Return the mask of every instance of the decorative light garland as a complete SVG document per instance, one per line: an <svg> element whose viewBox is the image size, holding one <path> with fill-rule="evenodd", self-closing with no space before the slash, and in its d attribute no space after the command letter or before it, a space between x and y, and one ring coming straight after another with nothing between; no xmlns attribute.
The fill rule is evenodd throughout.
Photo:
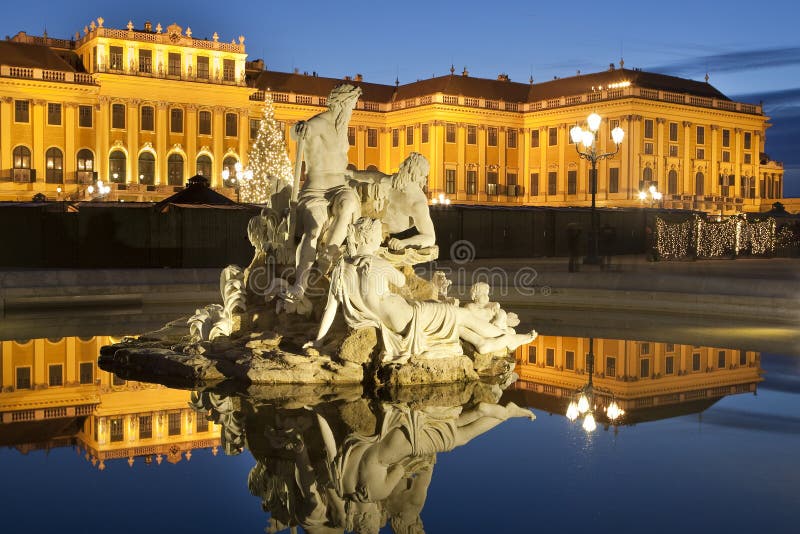
<svg viewBox="0 0 800 534"><path fill-rule="evenodd" d="M668 223L660 218L656 218L656 250L658 254L658 259L671 260L685 259L691 256L692 232L692 221L688 220L678 223Z"/></svg>
<svg viewBox="0 0 800 534"><path fill-rule="evenodd" d="M243 202L258 204L269 204L271 195L292 182L293 172L292 166L286 150L284 135L274 116L274 107L270 92L265 92L264 111L257 135L251 146L248 157L249 167L252 171L252 179L242 179L240 183L240 195Z"/></svg>
<svg viewBox="0 0 800 534"><path fill-rule="evenodd" d="M780 236L780 244L775 219L771 217L763 220L748 221L744 214L710 221L699 217L677 223L669 223L660 218L656 218L655 247L659 260L675 260L684 259L694 256L698 258L711 258L732 257L744 253L756 256L771 255L775 253L777 246L783 246L783 242L792 240L788 233Z"/></svg>

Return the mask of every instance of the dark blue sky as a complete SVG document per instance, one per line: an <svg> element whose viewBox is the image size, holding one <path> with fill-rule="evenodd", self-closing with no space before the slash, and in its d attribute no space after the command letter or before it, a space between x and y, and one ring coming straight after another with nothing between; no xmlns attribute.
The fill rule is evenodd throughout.
<svg viewBox="0 0 800 534"><path fill-rule="evenodd" d="M225 2L198 0L189 3L146 0L118 4L95 0L72 2L30 0L6 5L0 24L0 35L12 35L20 30L40 34L45 28L53 37L68 37L100 15L110 27L124 27L130 19L140 28L145 20L191 27L196 37L209 37L216 31L225 42L243 35L250 59L263 58L270 69L288 71L294 68L333 77L362 73L366 81L392 83L396 77L403 83L448 72L451 62L459 71L466 66L472 75L492 78L503 71L516 81L543 80L603 69L623 56L626 65L700 80L708 71L711 83L733 99L756 102L763 100L774 125L767 134L767 152L787 165L787 193L800 196L800 152L796 140L800 135L800 38L797 32L797 8L794 0L731 1L724 3L675 0L659 4L625 0L609 3L575 1L566 3L519 0L481 1L419 1L389 2L357 0L288 2L246 0Z"/></svg>

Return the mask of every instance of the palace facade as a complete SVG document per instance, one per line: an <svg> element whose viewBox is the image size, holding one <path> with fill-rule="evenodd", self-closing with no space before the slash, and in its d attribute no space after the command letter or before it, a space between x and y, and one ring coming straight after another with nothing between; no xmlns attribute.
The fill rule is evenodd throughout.
<svg viewBox="0 0 800 534"><path fill-rule="evenodd" d="M284 129L323 110L329 90L346 79L364 90L349 127L350 161L355 168L394 172L411 150L424 154L431 163L428 191L432 198L444 193L453 202L471 204L587 206L591 200L588 163L580 158L569 138L569 129L595 111L604 118L598 137L600 150L613 151L610 130L620 125L626 136L616 157L598 163L597 200L600 206L641 206L640 193L653 186L663 194L662 206L730 213L765 210L783 194L783 167L766 155L765 142L769 122L760 105L732 101L708 83L612 66L606 71L547 81L514 82L502 74L496 79L473 78L465 71L405 84L385 85L365 82L360 75L333 80L312 73L266 71L262 60L248 62L243 37L224 43L215 33L211 39L200 39L176 24L111 29L99 17L69 40L20 33L0 44L0 200L29 200L39 192L51 199L87 199L99 180L111 186L108 200L158 200L171 194L195 173L210 177L212 186L233 197L234 192L221 178L223 169L247 164L247 151L258 129L265 92L270 92ZM287 141L290 157L294 157L294 143Z"/></svg>

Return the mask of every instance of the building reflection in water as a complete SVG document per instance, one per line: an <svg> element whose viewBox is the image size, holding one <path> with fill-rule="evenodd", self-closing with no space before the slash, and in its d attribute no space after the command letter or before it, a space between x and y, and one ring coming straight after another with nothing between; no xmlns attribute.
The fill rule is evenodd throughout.
<svg viewBox="0 0 800 534"><path fill-rule="evenodd" d="M558 336L540 336L533 342L516 350L516 371L521 378L505 393L506 397L526 406L566 416L570 404L576 397L576 392L588 384L589 352L594 355L594 374L592 378L598 423L608 426L613 423L603 410L614 400L625 413L615 423L624 425L702 412L724 396L741 393L756 393L758 383L762 381L759 352L656 342Z"/></svg>
<svg viewBox="0 0 800 534"><path fill-rule="evenodd" d="M119 340L108 336L82 337L0 341L0 446L12 446L25 453L31 450L70 446L78 447L89 461L100 470L106 469L108 460L125 460L131 467L137 461L160 464L164 460L172 463L191 458L193 449L210 448L215 455L219 444L219 426L189 407L190 393L157 385L122 380L98 368L96 362L100 347Z"/></svg>

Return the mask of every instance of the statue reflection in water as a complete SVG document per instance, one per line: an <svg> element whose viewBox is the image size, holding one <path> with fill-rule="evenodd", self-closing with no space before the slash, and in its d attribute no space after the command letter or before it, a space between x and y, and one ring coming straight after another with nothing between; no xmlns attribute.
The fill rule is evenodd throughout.
<svg viewBox="0 0 800 534"><path fill-rule="evenodd" d="M250 492L261 499L264 510L271 513L269 533L300 525L308 533L329 533L338 532L377 533L387 522L395 533L424 533L420 514L425 502L437 454L465 444L509 418L535 418L531 412L512 403L502 406L496 403L501 393L500 387L475 383L426 390L426 396L386 401L362 398L360 390L332 393L333 400L316 403L308 399L321 398L318 391L301 399L294 391L293 397L267 400L260 395L235 397L207 391L193 395L193 404L196 409L210 412L210 418L222 425L222 445L227 454L237 454L247 447L258 461L249 474L248 484Z"/></svg>

